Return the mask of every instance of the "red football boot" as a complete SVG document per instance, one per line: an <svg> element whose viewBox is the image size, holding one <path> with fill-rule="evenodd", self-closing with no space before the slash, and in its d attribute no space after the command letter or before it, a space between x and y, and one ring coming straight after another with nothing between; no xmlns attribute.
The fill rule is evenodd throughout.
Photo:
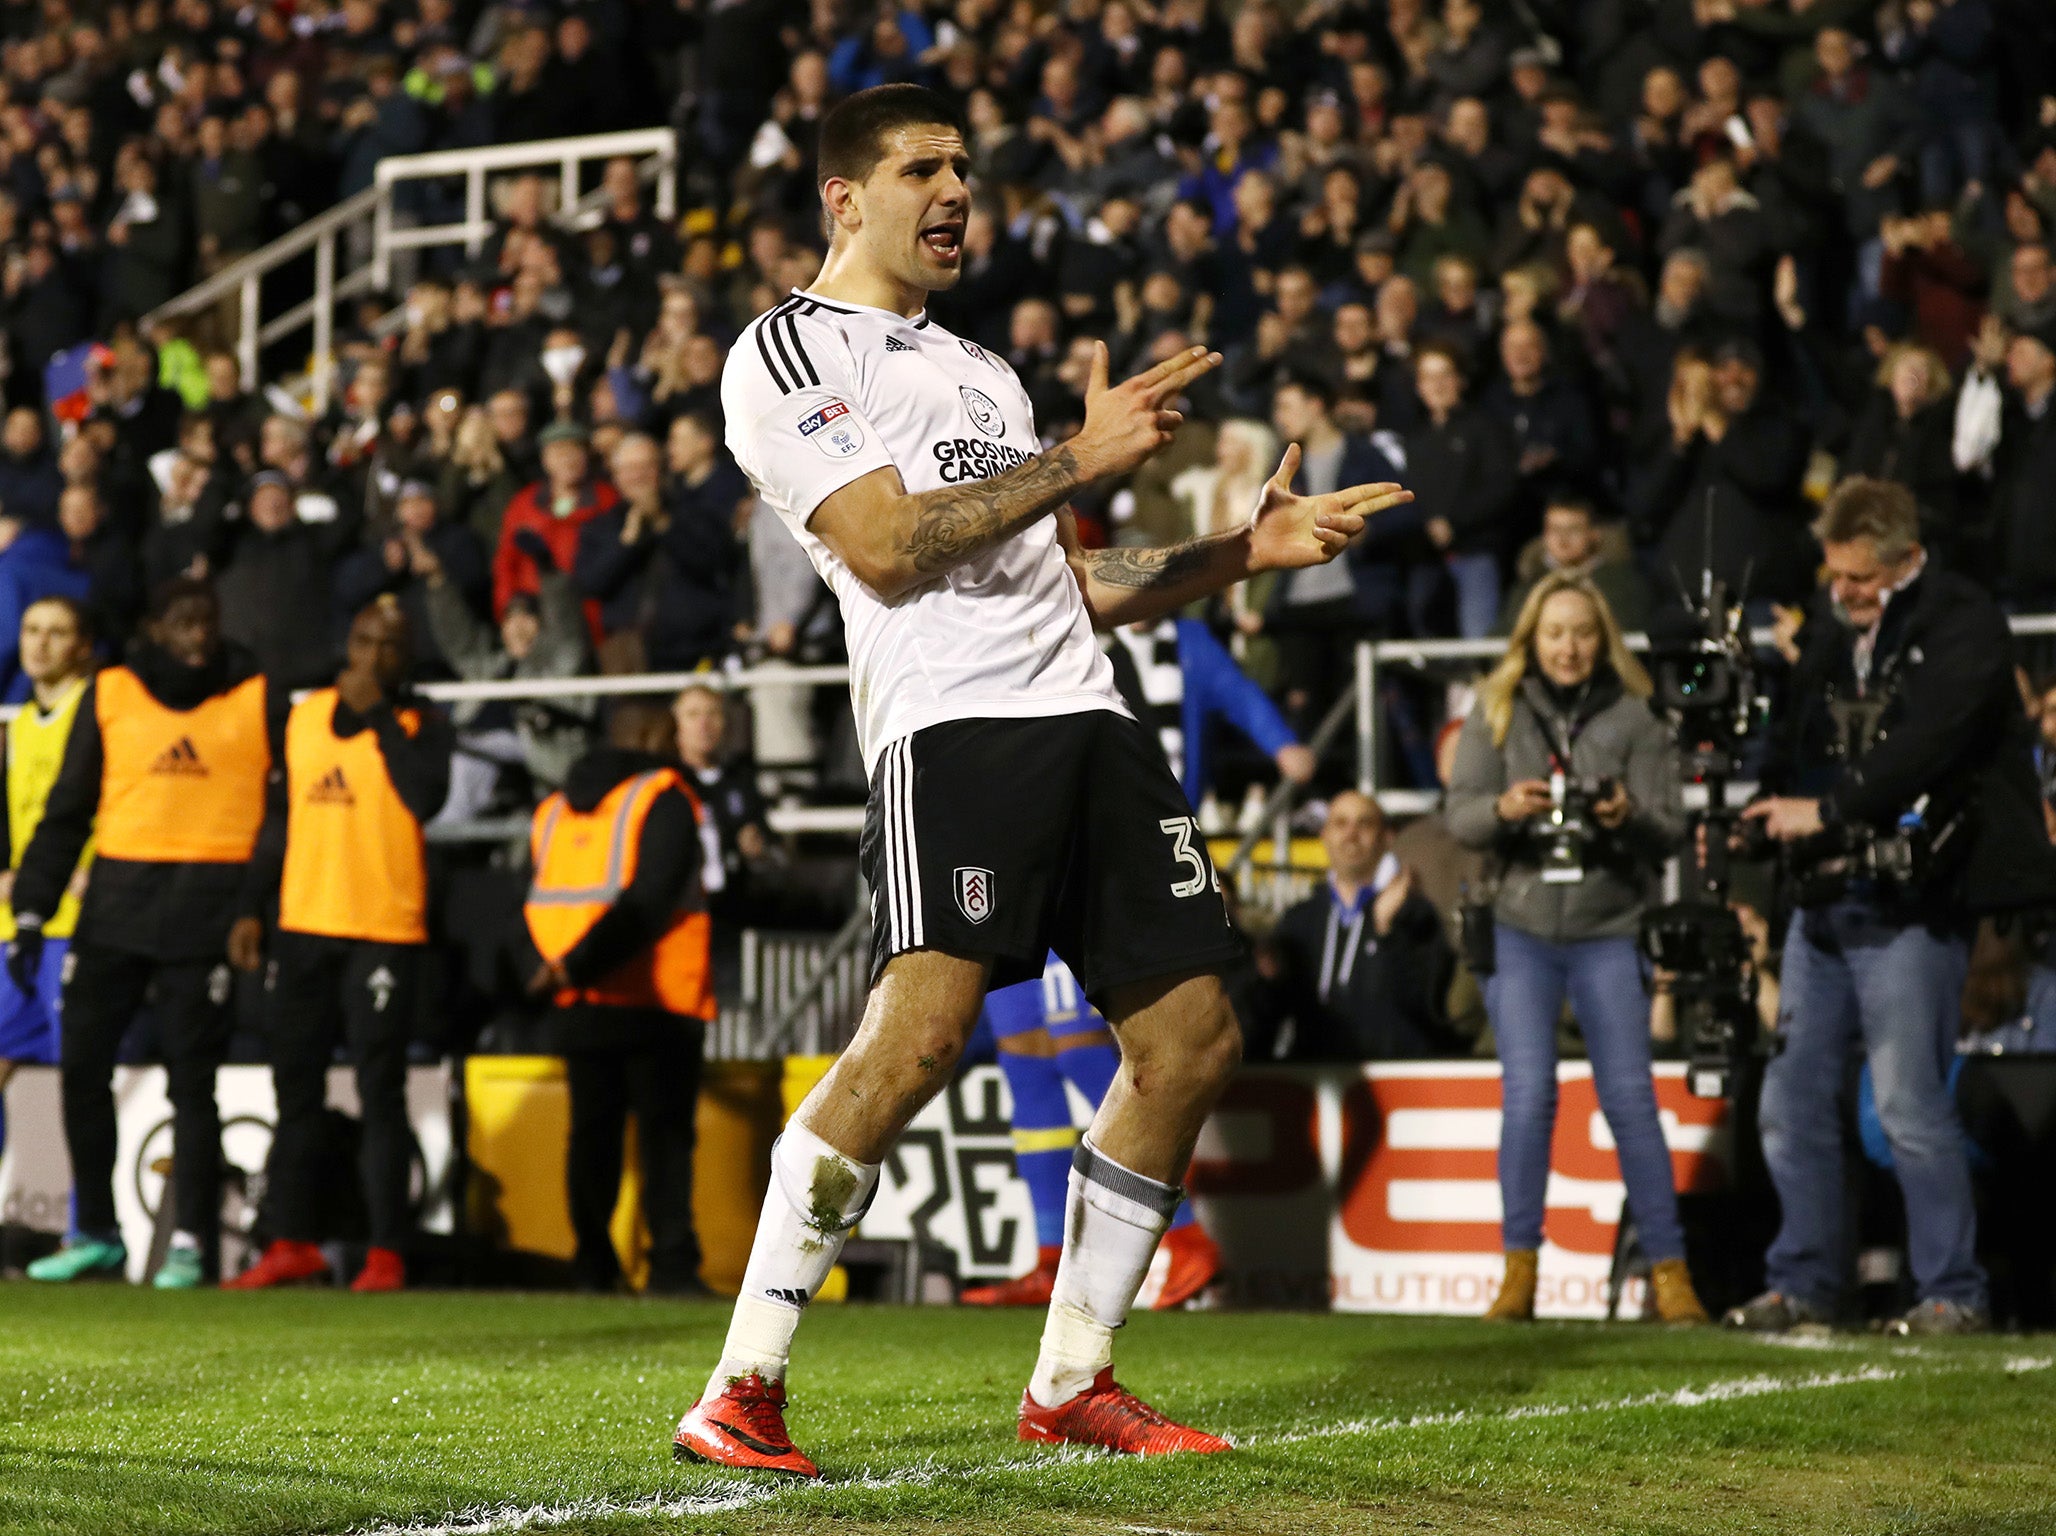
<svg viewBox="0 0 2056 1536"><path fill-rule="evenodd" d="M1039 1247L1036 1267L1026 1274L1003 1282L967 1288L958 1299L962 1305L988 1307L1026 1307L1047 1305L1051 1298L1061 1250L1060 1246Z"/></svg>
<svg viewBox="0 0 2056 1536"><path fill-rule="evenodd" d="M297 1284L326 1278L329 1274L329 1266L320 1249L314 1244L278 1238L269 1245L257 1263L236 1277L222 1282L222 1289L250 1290Z"/></svg>
<svg viewBox="0 0 2056 1536"><path fill-rule="evenodd" d="M404 1289L406 1284L405 1265L402 1256L394 1250L375 1246L368 1249L365 1264L349 1288L355 1293L397 1292Z"/></svg>
<svg viewBox="0 0 2056 1536"><path fill-rule="evenodd" d="M1168 1232L1162 1241L1169 1258L1169 1265L1160 1293L1152 1305L1155 1310L1177 1309L1204 1291L1220 1273L1221 1255L1218 1245L1196 1221Z"/></svg>
<svg viewBox="0 0 2056 1536"><path fill-rule="evenodd" d="M1110 1367L1103 1369L1084 1393L1055 1408L1043 1408L1025 1390L1020 1409L1018 1438L1024 1442L1097 1446L1126 1454L1155 1455L1180 1452L1217 1453L1234 1449L1225 1439L1175 1423L1116 1384Z"/></svg>
<svg viewBox="0 0 2056 1536"><path fill-rule="evenodd" d="M710 1463L738 1469L775 1471L810 1478L820 1475L815 1463L794 1447L784 1425L785 1390L782 1382L767 1382L754 1373L732 1380L718 1397L696 1402L680 1424L673 1440L674 1460Z"/></svg>

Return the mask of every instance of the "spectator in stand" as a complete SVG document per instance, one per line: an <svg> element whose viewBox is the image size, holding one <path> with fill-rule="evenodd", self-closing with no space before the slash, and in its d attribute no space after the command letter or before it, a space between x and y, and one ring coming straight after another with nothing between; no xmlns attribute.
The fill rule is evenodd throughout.
<svg viewBox="0 0 2056 1536"><path fill-rule="evenodd" d="M60 496L58 526L67 544L67 567L84 581L82 600L95 634L127 635L142 607L144 598L136 552L124 536L109 526L104 503L98 490L87 486L68 487Z"/></svg>
<svg viewBox="0 0 2056 1536"><path fill-rule="evenodd" d="M1639 540L1652 548L1656 571L1666 580L1673 571L1695 592L1701 570L1709 567L1731 594L1788 598L1808 589L1804 518L1799 494L1809 455L1807 435L1787 412L1760 397L1763 356L1753 341L1737 340L1721 344L1711 364L1690 353L1679 354L1669 398L1670 440L1629 486L1629 510Z"/></svg>
<svg viewBox="0 0 2056 1536"><path fill-rule="evenodd" d="M1963 527L1959 517L1957 473L1952 457L1955 406L1950 372L1938 353L1912 342L1893 346L1878 369L1876 383L1837 471L1843 475L1860 475L1903 484L1913 493L1920 508L1923 544L1957 569L1984 571L1986 552L1981 546L1982 530Z"/></svg>
<svg viewBox="0 0 2056 1536"><path fill-rule="evenodd" d="M64 482L46 442L42 414L31 407L19 406L7 412L4 427L0 427L0 512L26 523L51 527L56 521L57 501Z"/></svg>
<svg viewBox="0 0 2056 1536"><path fill-rule="evenodd" d="M2038 238L2016 245L2006 259L2003 273L1995 273L1991 312L2010 329L2017 331L2040 329L2056 323L2056 263L2052 263L2050 248Z"/></svg>
<svg viewBox="0 0 2056 1536"><path fill-rule="evenodd" d="M402 1290L412 1223L407 1195L413 1148L405 1101L407 1059L428 936L428 875L423 827L441 805L448 789L452 742L448 722L406 688L412 646L398 602L386 595L356 614L349 632L345 664L333 683L294 704L278 743L263 823L227 943L231 964L247 974L263 968L265 915L275 907L266 1049L279 1105L268 1169L274 1239L253 1267L224 1282L224 1289L259 1289L327 1276L324 1186L337 1176L326 1133L326 1082L339 1045L348 1045L361 1109L360 1181L369 1214L370 1247L350 1289L362 1293Z"/></svg>
<svg viewBox="0 0 2056 1536"><path fill-rule="evenodd" d="M713 686L695 684L681 691L672 702L676 748L687 782L701 805L699 836L706 860L701 880L717 922L716 953L732 949L749 917L750 875L770 851L767 805L756 785L753 764L728 753L729 715L726 697Z"/></svg>
<svg viewBox="0 0 2056 1536"><path fill-rule="evenodd" d="M1904 219L1888 216L1880 222L1879 239L1882 255L1878 293L1910 316L1912 337L1940 354L1950 367L1960 367L1967 360L1970 341L1983 314L1987 275L1957 240L1950 210L1942 208Z"/></svg>
<svg viewBox="0 0 2056 1536"><path fill-rule="evenodd" d="M711 933L696 824L702 811L690 788L659 757L607 746L573 764L566 786L538 805L532 828L533 881L523 915L541 962L527 990L552 1004L549 1044L565 1057L572 1106L567 1175L579 1284L601 1292L621 1285L621 1269L609 1231L621 1184L625 1121L631 1109L637 1118L643 1210L651 1235L649 1290L658 1294L706 1297L692 1207L695 1114L706 1024L716 1016L710 951Z"/></svg>
<svg viewBox="0 0 2056 1536"><path fill-rule="evenodd" d="M1511 531L1507 525L1518 489L1518 459L1512 437L1498 419L1465 402L1466 381L1458 358L1446 348L1426 345L1414 357L1415 386L1422 408L1421 424L1406 433L1406 482L1415 494L1415 506L1429 540L1445 564L1455 588L1458 634L1473 639L1489 633L1498 613L1501 587L1500 564Z"/></svg>
<svg viewBox="0 0 2056 1536"><path fill-rule="evenodd" d="M1329 863L1323 889L1285 912L1257 952L1260 1041L1249 1052L1256 1059L1365 1061L1419 1058L1450 1053L1456 1045L1447 1028L1446 1001L1454 959L1435 908L1415 888L1415 877L1391 853L1392 834L1383 812L1371 797L1347 790L1331 799L1320 835Z"/></svg>
<svg viewBox="0 0 2056 1536"><path fill-rule="evenodd" d="M1987 487L1996 553L1995 589L2014 611L2031 610L2056 601L2056 517L2052 517L2051 487L2056 485L2056 337L2056 328L2008 337L1994 322L1980 335L1978 349L1958 397L1953 438L1953 460L1957 468Z"/></svg>
<svg viewBox="0 0 2056 1536"><path fill-rule="evenodd" d="M713 424L691 414L673 422L668 446L669 484L656 442L642 433L624 436L609 462L622 502L588 522L580 532L574 579L583 594L601 604L603 632L600 656L603 672L684 671L718 659L733 648L743 558L739 514L750 494L747 481L727 458Z"/></svg>
<svg viewBox="0 0 2056 1536"><path fill-rule="evenodd" d="M1552 497L1544 513L1542 534L1522 550L1515 567L1515 584L1509 589L1494 635L1510 635L1531 591L1539 582L1558 572L1589 579L1605 598L1621 628L1632 633L1645 629L1653 605L1650 587L1635 565L1624 527L1600 525L1591 502L1572 496Z"/></svg>
<svg viewBox="0 0 2056 1536"><path fill-rule="evenodd" d="M423 480L407 480L398 489L392 528L377 545L357 550L343 561L335 577L337 607L344 612L360 612L381 595L391 595L398 601L413 654L409 660L416 676L432 678L456 673L438 645L430 615L430 573L453 590L456 598L478 615L486 612L490 601L490 570L485 548L468 525L441 519L435 489Z"/></svg>
<svg viewBox="0 0 2056 1536"><path fill-rule="evenodd" d="M544 429L539 440L543 476L516 494L506 507L493 560L493 601L495 616L503 616L510 599L516 594L537 592L544 569L573 570L582 527L617 504L620 496L612 483L590 476L589 432L575 421L560 419ZM587 621L596 645L604 634L600 604L595 600L586 604Z"/></svg>
<svg viewBox="0 0 2056 1536"><path fill-rule="evenodd" d="M1515 447L1519 489L1512 513L1520 527L1533 527L1540 510L1553 494L1575 494L1589 490L1597 465L1597 430L1589 400L1571 377L1553 366L1546 330L1532 318L1507 323L1498 342L1501 373L1489 383L1480 398L1480 408L1504 426Z"/></svg>
<svg viewBox="0 0 2056 1536"><path fill-rule="evenodd" d="M1278 646L1282 687L1288 712L1303 723L1318 719L1339 692L1351 667L1350 648L1361 633L1394 633L1427 617L1435 595L1433 568L1420 559L1421 525L1411 504L1386 513L1359 538L1346 560L1285 575L1272 587L1259 626ZM1302 494L1319 494L1338 486L1402 480L1399 470L1368 438L1344 434L1332 420L1333 397L1324 383L1307 378L1282 385L1272 399L1272 419L1281 441L1299 446L1300 463L1292 485Z"/></svg>
<svg viewBox="0 0 2056 1536"><path fill-rule="evenodd" d="M438 649L459 677L466 680L548 680L576 676L585 670L588 648L582 613L569 574L550 569L540 577L539 592L511 597L496 630L468 605L458 588L443 575L430 552L423 562L427 609ZM452 717L460 735L444 819L461 820L477 815L493 798L503 765L523 768L534 785L544 790L562 787L570 767L591 745L596 700L573 697L529 701L513 707L476 701L459 704Z"/></svg>
<svg viewBox="0 0 2056 1536"><path fill-rule="evenodd" d="M1775 253L1769 229L1757 200L1740 186L1734 162L1724 155L1707 160L1694 174L1688 187L1677 194L1659 237L1659 248L1667 253L1679 249L1694 249L1706 263L1706 305L1712 316L1722 324L1742 331L1755 327L1761 315L1770 262Z"/></svg>
<svg viewBox="0 0 2056 1536"><path fill-rule="evenodd" d="M245 521L222 568L218 584L224 637L253 654L261 670L280 687L313 687L332 671L337 645L333 574L339 556L355 539L357 519L341 514L324 523L304 522L285 474L267 469L251 479L245 499Z"/></svg>

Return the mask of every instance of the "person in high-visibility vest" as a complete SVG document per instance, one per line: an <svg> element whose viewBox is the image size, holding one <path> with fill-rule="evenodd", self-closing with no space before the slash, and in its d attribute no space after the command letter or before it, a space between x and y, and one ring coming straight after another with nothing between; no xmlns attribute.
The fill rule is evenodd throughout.
<svg viewBox="0 0 2056 1536"><path fill-rule="evenodd" d="M535 812L531 832L533 879L523 913L541 962L528 989L553 1001L550 1047L564 1054L572 1102L567 1174L580 1285L605 1290L619 1285L622 1273L608 1232L621 1181L626 1115L634 1111L641 1160L643 1210L651 1235L649 1290L705 1296L691 1203L695 1118L705 1024L715 1016L708 916L701 874L698 801L673 765L642 752L602 746L573 765L564 789L548 797Z"/></svg>
<svg viewBox="0 0 2056 1536"><path fill-rule="evenodd" d="M153 995L173 1114L173 1238L152 1283L167 1290L204 1284L219 1230L221 1146L215 1079L227 1047L232 979L225 944L262 819L281 705L249 654L223 641L216 592L205 580L178 578L157 589L125 664L99 672L82 698L47 805L14 881L16 933L6 964L18 987L35 985L50 928L90 837L98 842L63 985L62 1083L65 1131L73 1171L76 1231L65 1247L28 1267L32 1280L61 1281L121 1274L127 1261L113 1199L117 1122L111 1085L117 1047L148 995Z"/></svg>
<svg viewBox="0 0 2056 1536"><path fill-rule="evenodd" d="M396 600L385 596L358 613L349 631L346 664L333 686L313 691L293 706L285 731L282 770L273 775L266 818L229 944L231 963L248 972L263 965L263 913L277 900L277 921L269 976L267 1037L279 1111L267 1175L276 1235L256 1265L223 1283L226 1289L251 1289L326 1278L323 1184L339 1175L324 1143L326 1073L339 1042L347 1042L354 1064L362 1117L361 1175L370 1221L370 1250L350 1288L363 1293L404 1288L411 1142L405 1107L407 1052L428 928L428 882L424 828L447 794L453 739L444 716L405 689L411 651L407 619Z"/></svg>
<svg viewBox="0 0 2056 1536"><path fill-rule="evenodd" d="M0 878L0 938L12 943L15 930L11 901L14 873L40 820L91 673L93 636L83 609L69 598L55 597L35 601L23 612L20 629L20 665L33 693L6 730L4 796L0 796L7 860ZM5 1086L18 1064L56 1065L59 1060L59 989L90 858L90 849L45 930L42 959L31 989L16 984L11 975L0 975L0 1151L6 1145Z"/></svg>

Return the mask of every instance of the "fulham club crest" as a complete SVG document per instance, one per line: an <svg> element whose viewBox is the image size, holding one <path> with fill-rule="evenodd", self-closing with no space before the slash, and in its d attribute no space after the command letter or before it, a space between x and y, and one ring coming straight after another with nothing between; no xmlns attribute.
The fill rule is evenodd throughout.
<svg viewBox="0 0 2056 1536"><path fill-rule="evenodd" d="M960 909L968 920L975 924L984 922L991 914L994 906L993 877L991 870L973 867L959 867L955 870L956 898Z"/></svg>

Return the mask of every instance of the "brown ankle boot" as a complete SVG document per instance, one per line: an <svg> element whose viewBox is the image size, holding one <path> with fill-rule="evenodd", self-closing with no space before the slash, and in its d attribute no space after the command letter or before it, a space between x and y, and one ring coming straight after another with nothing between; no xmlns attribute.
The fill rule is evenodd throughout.
<svg viewBox="0 0 2056 1536"><path fill-rule="evenodd" d="M1537 1281L1538 1255L1537 1250L1509 1250L1505 1256L1505 1273L1497 1296L1485 1315L1487 1321L1528 1321L1533 1319Z"/></svg>
<svg viewBox="0 0 2056 1536"><path fill-rule="evenodd" d="M1676 1325L1703 1325L1711 1321L1694 1289L1686 1263L1679 1258L1659 1262L1652 1267L1651 1280L1658 1318L1663 1322Z"/></svg>

